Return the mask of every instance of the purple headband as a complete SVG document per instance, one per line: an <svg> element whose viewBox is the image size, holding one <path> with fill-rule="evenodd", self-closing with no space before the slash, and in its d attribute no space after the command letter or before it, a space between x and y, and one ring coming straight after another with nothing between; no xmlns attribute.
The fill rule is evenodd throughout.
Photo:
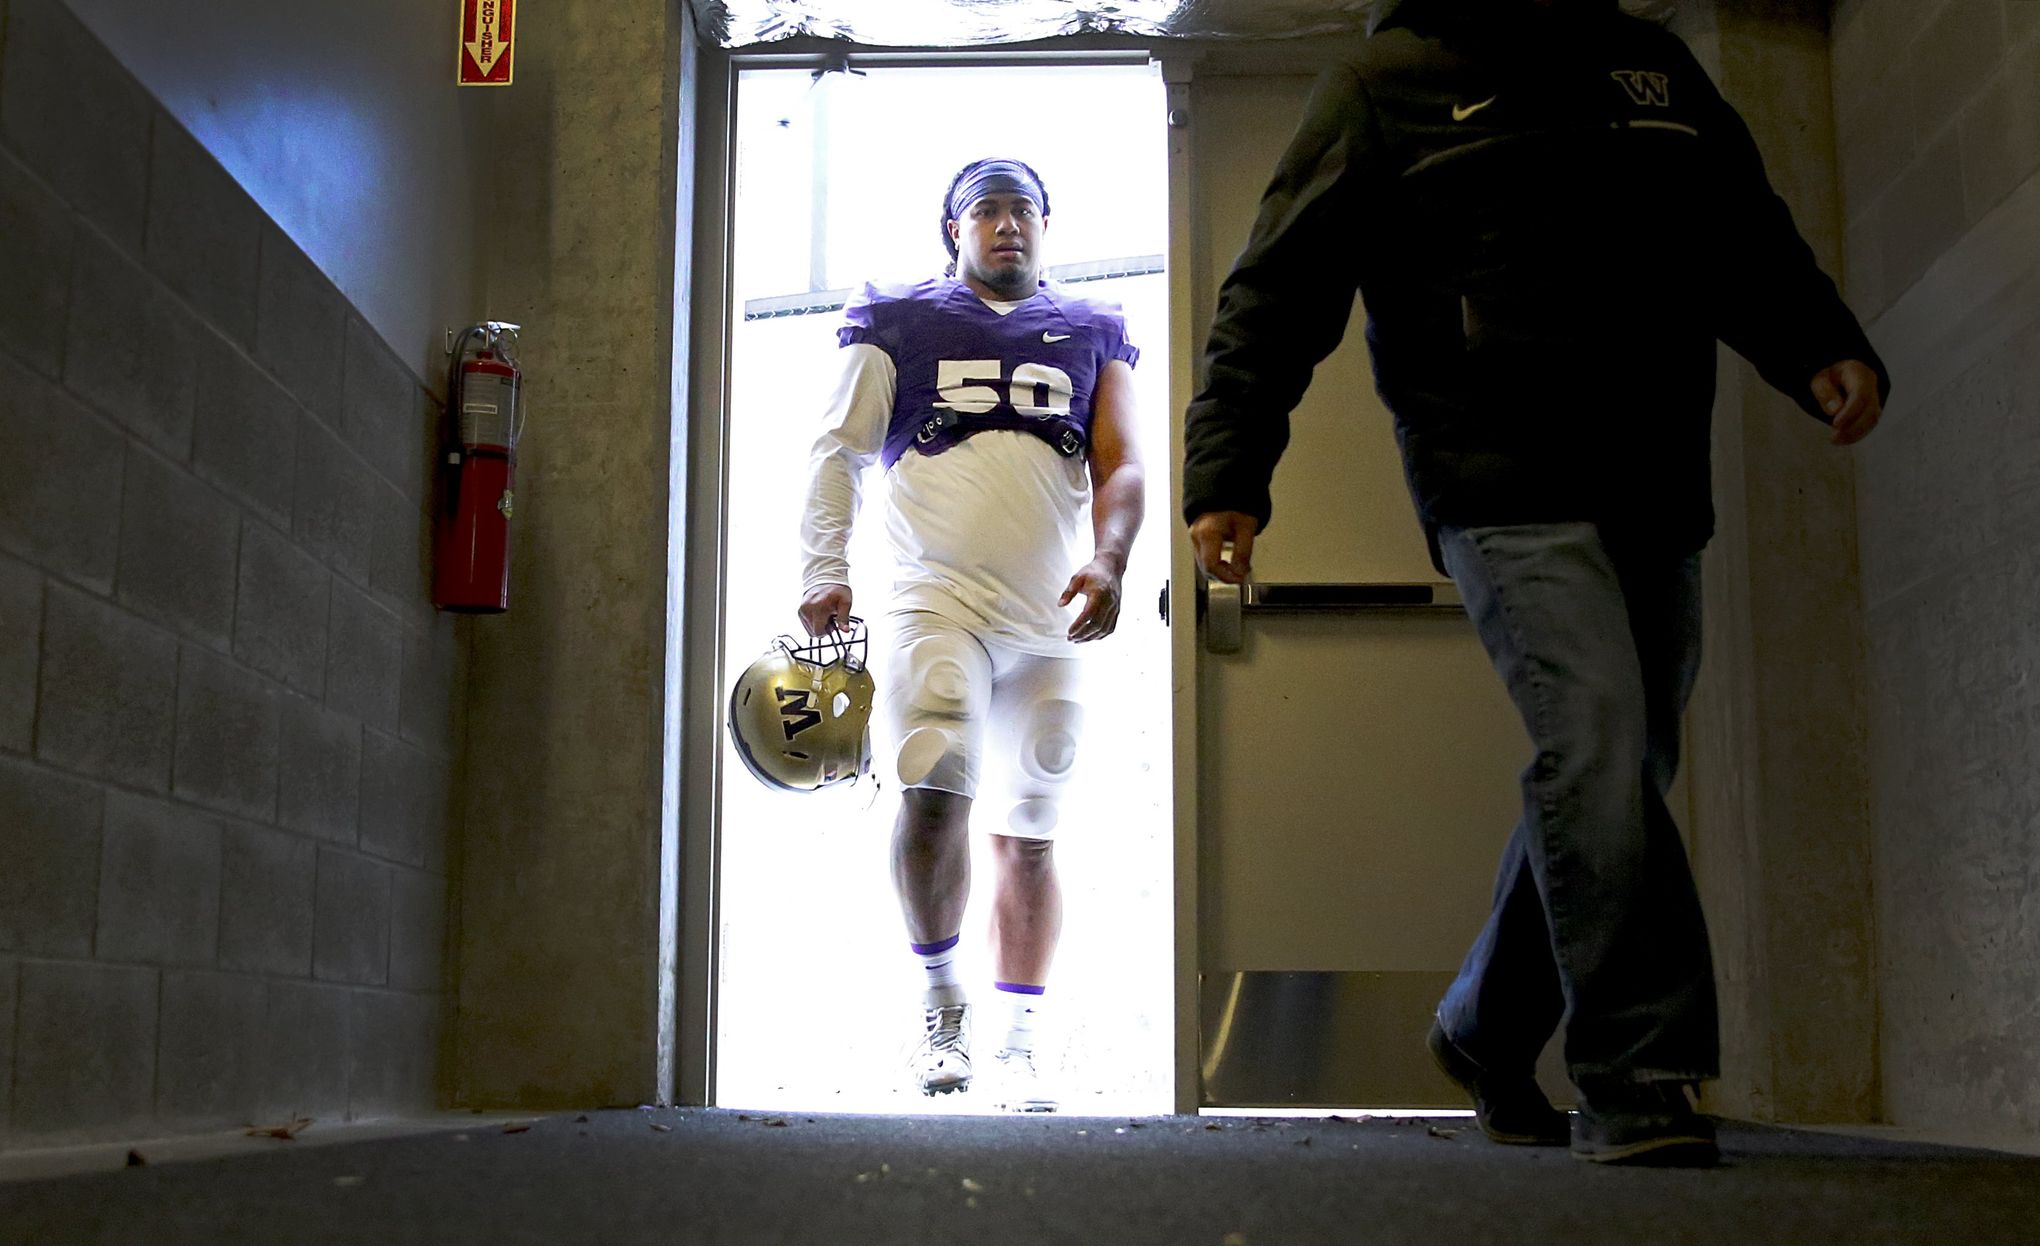
<svg viewBox="0 0 2040 1246"><path fill-rule="evenodd" d="M1040 183L1019 163L1008 160L989 160L975 170L955 189L948 206L950 219L961 219L966 209L989 193L1020 193L1031 199L1038 207L1046 204L1046 194Z"/></svg>

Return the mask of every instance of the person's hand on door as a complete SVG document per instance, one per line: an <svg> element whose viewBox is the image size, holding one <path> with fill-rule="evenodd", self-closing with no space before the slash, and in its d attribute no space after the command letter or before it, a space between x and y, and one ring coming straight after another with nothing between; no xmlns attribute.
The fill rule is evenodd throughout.
<svg viewBox="0 0 2040 1246"><path fill-rule="evenodd" d="M1201 514L1190 524L1190 537L1198 563L1207 574L1224 583L1236 585L1245 583L1251 574L1251 556L1260 521L1242 512L1216 511Z"/></svg>

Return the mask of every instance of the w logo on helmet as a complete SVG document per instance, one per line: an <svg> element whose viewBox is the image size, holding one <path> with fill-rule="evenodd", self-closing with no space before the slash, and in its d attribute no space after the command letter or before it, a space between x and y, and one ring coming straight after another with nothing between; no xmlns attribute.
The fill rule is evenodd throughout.
<svg viewBox="0 0 2040 1246"><path fill-rule="evenodd" d="M802 732L819 725L823 719L821 713L814 708L814 694L806 689L781 688L775 690L785 739L791 741Z"/></svg>
<svg viewBox="0 0 2040 1246"><path fill-rule="evenodd" d="M1646 106L1669 107L1669 80L1666 74L1648 71L1619 70L1611 72L1611 77L1621 84L1635 104Z"/></svg>

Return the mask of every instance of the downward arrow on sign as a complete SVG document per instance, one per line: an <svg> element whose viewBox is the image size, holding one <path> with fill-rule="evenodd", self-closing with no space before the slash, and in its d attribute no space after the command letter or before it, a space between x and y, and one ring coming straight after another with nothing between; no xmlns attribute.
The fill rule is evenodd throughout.
<svg viewBox="0 0 2040 1246"><path fill-rule="evenodd" d="M460 62L458 80L462 85L509 85L513 54L511 34L515 0L462 0L462 18L457 36L458 56Z"/></svg>

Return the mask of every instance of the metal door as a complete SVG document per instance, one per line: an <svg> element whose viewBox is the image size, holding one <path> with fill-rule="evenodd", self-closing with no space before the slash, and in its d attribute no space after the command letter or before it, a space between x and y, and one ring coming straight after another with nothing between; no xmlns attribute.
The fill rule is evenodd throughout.
<svg viewBox="0 0 2040 1246"><path fill-rule="evenodd" d="M1319 368L1293 423L1293 439L1274 481L1274 521L1254 552L1256 591L1187 608L1199 591L1178 520L1175 570L1178 831L1181 1024L1179 1102L1212 1105L1465 1107L1463 1099L1431 1066L1422 1042L1435 1004L1486 913L1495 862L1520 807L1516 773L1527 756L1527 739L1450 587L1431 565L1405 489L1389 418L1375 394L1356 308L1345 344ZM1172 140L1172 308L1177 328L1175 462L1180 466L1182 413L1222 279L1245 241L1262 191L1298 119L1312 79L1295 72L1219 72L1210 64L1169 64Z"/></svg>

